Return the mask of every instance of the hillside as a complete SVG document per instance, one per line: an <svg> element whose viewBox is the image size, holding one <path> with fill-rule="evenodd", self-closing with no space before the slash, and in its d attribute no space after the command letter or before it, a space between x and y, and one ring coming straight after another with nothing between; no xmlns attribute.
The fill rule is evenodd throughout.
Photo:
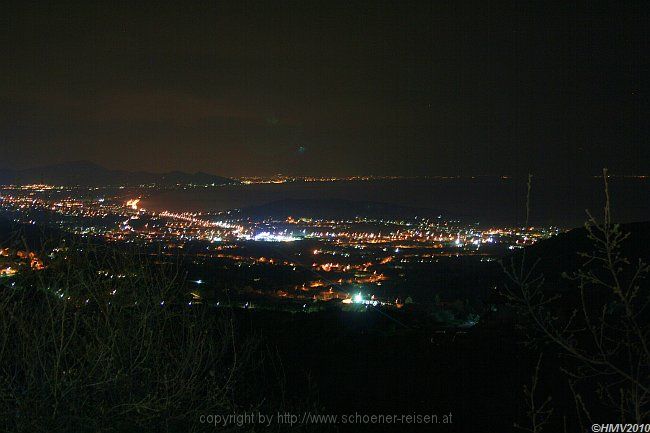
<svg viewBox="0 0 650 433"><path fill-rule="evenodd" d="M239 183L232 179L201 172L191 173L176 171L164 173L153 173L141 171L134 172L119 170L111 170L89 161L75 161L65 163L21 170L5 169L0 169L0 184L21 184L44 183L69 186L118 186L152 184L163 186L171 186L179 184L195 184L204 185L208 184L223 185Z"/></svg>
<svg viewBox="0 0 650 433"><path fill-rule="evenodd" d="M576 228L552 238L539 242L526 249L526 263L532 264L539 259L536 269L537 273L544 275L546 286L550 289L562 290L571 285L567 279L562 277L563 273L571 274L585 264L586 259L580 256L580 253L588 253L594 250L594 243L587 238L587 232L585 228ZM622 232L629 233L629 237L621 244L621 254L632 263L636 263L640 259L650 262L650 222L638 222L620 225ZM521 253L519 252L513 255L515 260L519 258Z"/></svg>

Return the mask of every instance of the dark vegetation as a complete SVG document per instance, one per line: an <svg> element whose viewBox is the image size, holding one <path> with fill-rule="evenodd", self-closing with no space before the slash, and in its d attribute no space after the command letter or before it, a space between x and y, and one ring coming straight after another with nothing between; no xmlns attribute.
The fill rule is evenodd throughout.
<svg viewBox="0 0 650 433"><path fill-rule="evenodd" d="M650 224L618 225L593 223L585 229L576 229L504 259L504 267L514 272L496 279L497 290L487 299L479 325L466 329L445 327L427 310L415 306L398 312L325 310L309 314L216 307L207 303L188 305L187 282L173 260L159 265L133 251L77 243L53 256L46 271L24 273L18 279L0 280L0 418L6 431L182 431L205 428L197 422L200 414L255 410L267 413L307 410L326 413L454 413L453 426L422 426L429 431L581 431L592 422L647 422L648 357L639 335L647 337L648 282L630 268L649 255ZM618 287L608 280L608 250L620 278ZM413 426L369 426L368 431L413 431ZM635 296L616 293L616 287L633 288ZM595 325L603 343L592 338ZM47 243L32 247L48 250ZM359 426L348 426L350 431L360 431ZM596 277L607 285L594 284ZM633 360L635 370L626 369ZM273 426L287 432L287 426Z"/></svg>
<svg viewBox="0 0 650 433"><path fill-rule="evenodd" d="M530 383L524 390L528 418L516 427L525 431L536 432L547 431L549 427L557 431L586 431L594 423L647 423L650 419L650 320L648 313L650 299L648 253L647 244L649 229L647 224L623 226L613 221L607 171L603 171L605 202L602 216L595 217L590 214L584 230L565 236L576 244L571 247L577 252L563 256L568 249L557 244L556 256L545 263L543 256L554 244L526 250L504 262L504 271L507 277L503 294L516 313L517 320L528 336L527 344L540 355ZM537 388L543 383L542 358L547 359L547 374L557 375L551 383L568 385L570 392L560 394L562 404L571 399L574 412L571 417L563 407L557 407L553 400L557 393Z"/></svg>
<svg viewBox="0 0 650 433"><path fill-rule="evenodd" d="M199 414L230 412L240 410L278 410L281 406L294 407L284 396L277 355L255 332L240 332L240 324L228 309L216 311L206 305L189 306L182 290L182 279L170 268L156 266L137 256L85 245L74 245L74 249L56 252L46 271L26 272L1 287L0 318L0 418L6 431L140 431L174 431L198 428Z"/></svg>

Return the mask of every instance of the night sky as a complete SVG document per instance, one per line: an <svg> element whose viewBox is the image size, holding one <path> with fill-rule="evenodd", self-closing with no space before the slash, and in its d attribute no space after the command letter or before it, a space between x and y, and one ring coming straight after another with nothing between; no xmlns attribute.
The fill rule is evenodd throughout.
<svg viewBox="0 0 650 433"><path fill-rule="evenodd" d="M138 2L74 3L18 2L0 6L1 43L0 116L0 166L18 169L85 158L114 169L204 171L222 175L268 175L276 173L307 175L467 175L532 173L553 176L575 173L597 174L604 165L619 174L650 174L648 79L649 7L644 3L503 2L485 1L473 3L401 1L389 2L277 1L187 2L169 5Z"/></svg>

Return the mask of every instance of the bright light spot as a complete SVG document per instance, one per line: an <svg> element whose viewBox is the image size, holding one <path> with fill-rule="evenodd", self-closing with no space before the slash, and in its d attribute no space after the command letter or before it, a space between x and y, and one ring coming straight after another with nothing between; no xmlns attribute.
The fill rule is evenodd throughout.
<svg viewBox="0 0 650 433"><path fill-rule="evenodd" d="M261 232L254 236L253 240L257 241L274 242L291 242L299 239L290 235L278 234L267 232Z"/></svg>
<svg viewBox="0 0 650 433"><path fill-rule="evenodd" d="M134 210L138 210L138 206L137 206L140 200L139 198L137 199L132 199L127 201L126 204L129 207Z"/></svg>

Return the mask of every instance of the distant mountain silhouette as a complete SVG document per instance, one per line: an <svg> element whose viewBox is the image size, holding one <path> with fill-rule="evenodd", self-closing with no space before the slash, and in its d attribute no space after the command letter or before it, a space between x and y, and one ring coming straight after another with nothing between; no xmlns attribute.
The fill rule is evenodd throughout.
<svg viewBox="0 0 650 433"><path fill-rule="evenodd" d="M339 219L351 219L357 217L380 219L411 218L418 216L433 218L438 217L441 213L434 209L410 207L378 202L358 201L353 201L341 199L284 199L257 206L242 209L241 215L258 218L264 218L268 217L283 218L290 216L297 218L303 217L312 218Z"/></svg>
<svg viewBox="0 0 650 433"><path fill-rule="evenodd" d="M172 186L178 184L213 184L217 185L234 184L239 182L232 179L200 172L194 173L187 173L176 171L166 173L134 172L118 170L111 170L89 161L74 161L53 165L21 170L0 169L0 184L21 184L42 183L71 186L107 186L153 184L165 186Z"/></svg>

